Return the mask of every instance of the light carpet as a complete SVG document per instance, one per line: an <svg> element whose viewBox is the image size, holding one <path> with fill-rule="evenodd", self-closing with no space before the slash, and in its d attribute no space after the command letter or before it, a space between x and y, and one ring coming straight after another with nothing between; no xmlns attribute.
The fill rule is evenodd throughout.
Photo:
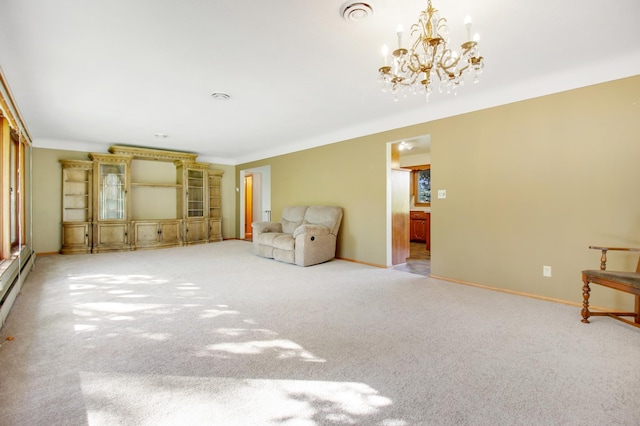
<svg viewBox="0 0 640 426"><path fill-rule="evenodd" d="M640 330L605 317L594 318L591 325L582 324L576 307L440 281L391 269L382 269L339 260L304 268L254 256L249 242L227 241L219 243L150 251L88 255L39 257L0 335L0 425L464 425L638 425L640 417ZM574 284L577 299L580 295L579 274Z"/></svg>

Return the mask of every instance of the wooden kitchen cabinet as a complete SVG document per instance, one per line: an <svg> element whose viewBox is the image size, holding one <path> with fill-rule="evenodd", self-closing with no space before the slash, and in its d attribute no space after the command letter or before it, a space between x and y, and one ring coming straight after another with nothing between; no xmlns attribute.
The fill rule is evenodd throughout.
<svg viewBox="0 0 640 426"><path fill-rule="evenodd" d="M410 241L415 242L426 242L426 250L430 252L430 213L422 211L410 211Z"/></svg>
<svg viewBox="0 0 640 426"><path fill-rule="evenodd" d="M410 211L410 241L417 242L426 242L425 224L426 226L426 212L420 211Z"/></svg>

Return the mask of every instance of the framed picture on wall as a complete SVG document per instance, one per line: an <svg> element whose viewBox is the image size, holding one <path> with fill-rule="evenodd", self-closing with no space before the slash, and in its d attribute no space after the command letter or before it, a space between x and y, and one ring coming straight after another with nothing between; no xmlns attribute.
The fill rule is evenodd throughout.
<svg viewBox="0 0 640 426"><path fill-rule="evenodd" d="M413 171L414 175L414 182L415 206L430 206L431 198L431 180L430 165L424 166L421 169Z"/></svg>

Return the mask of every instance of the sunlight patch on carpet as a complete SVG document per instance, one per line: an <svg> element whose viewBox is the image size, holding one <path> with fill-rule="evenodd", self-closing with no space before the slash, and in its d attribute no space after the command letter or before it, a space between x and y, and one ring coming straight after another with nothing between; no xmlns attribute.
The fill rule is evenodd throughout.
<svg viewBox="0 0 640 426"><path fill-rule="evenodd" d="M209 319L214 318L225 315L239 315L239 312L234 310L226 310L210 309L206 309L200 314L200 318L203 319Z"/></svg>
<svg viewBox="0 0 640 426"><path fill-rule="evenodd" d="M166 307L166 305L156 304L143 304L127 303L105 302L98 302L94 303L88 303L75 305L74 314L81 316L92 315L98 312L112 314L121 314L139 312L160 309Z"/></svg>
<svg viewBox="0 0 640 426"><path fill-rule="evenodd" d="M243 336L251 334L259 334L267 336L276 336L279 334L274 331L266 329L257 329L235 328L219 328L213 331L221 335L233 337Z"/></svg>
<svg viewBox="0 0 640 426"><path fill-rule="evenodd" d="M80 275L70 275L68 279L76 282L85 280L90 282L104 284L163 284L167 282L167 280L161 279L154 279L154 277L150 275L145 275L123 274L118 275L114 274L84 274Z"/></svg>
<svg viewBox="0 0 640 426"><path fill-rule="evenodd" d="M217 377L197 377L133 375L81 372L82 392L86 403L88 424L94 426L119 424L124 425L137 425L214 424L218 425L277 424L314 425L335 422L342 424L364 424L375 415L378 420L383 409L392 405L392 401L365 383L298 380L241 379ZM381 424L401 426L407 423L400 420L388 419Z"/></svg>
<svg viewBox="0 0 640 426"><path fill-rule="evenodd" d="M296 343L289 340L280 339L274 340L253 341L241 342L231 342L208 345L205 351L200 352L200 356L218 352L223 353L237 355L254 355L267 353L275 354L277 359L286 359L297 358L304 361L313 362L326 362L326 360L315 356Z"/></svg>

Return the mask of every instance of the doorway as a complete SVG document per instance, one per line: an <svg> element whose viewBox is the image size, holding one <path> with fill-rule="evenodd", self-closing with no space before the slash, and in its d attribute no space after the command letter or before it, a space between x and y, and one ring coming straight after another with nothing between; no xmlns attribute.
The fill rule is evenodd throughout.
<svg viewBox="0 0 640 426"><path fill-rule="evenodd" d="M271 178L270 165L261 167L243 170L240 171L240 181L242 184L237 189L240 198L240 210L239 215L240 219L240 239L252 239L252 223L255 221L271 221Z"/></svg>
<svg viewBox="0 0 640 426"><path fill-rule="evenodd" d="M431 256L430 237L424 241L418 234L430 235L431 219L431 207L415 200L415 174L411 173L412 179L405 184L407 188L390 185L388 187L387 219L388 227L387 264L397 269L422 275L430 275ZM431 143L430 134L392 142L388 143L388 171L390 178L388 182L393 182L393 175L399 170L409 170L431 165ZM400 240L405 240L407 245L406 259L398 261L398 244ZM430 227L415 235L414 225L419 224ZM404 220L407 224L406 227L398 225L399 209ZM402 199L402 206L398 208L398 199Z"/></svg>
<svg viewBox="0 0 640 426"><path fill-rule="evenodd" d="M250 240L252 239L252 229L251 225L253 222L253 175L246 175L244 179L244 186L245 192L244 196L245 210L245 239Z"/></svg>

